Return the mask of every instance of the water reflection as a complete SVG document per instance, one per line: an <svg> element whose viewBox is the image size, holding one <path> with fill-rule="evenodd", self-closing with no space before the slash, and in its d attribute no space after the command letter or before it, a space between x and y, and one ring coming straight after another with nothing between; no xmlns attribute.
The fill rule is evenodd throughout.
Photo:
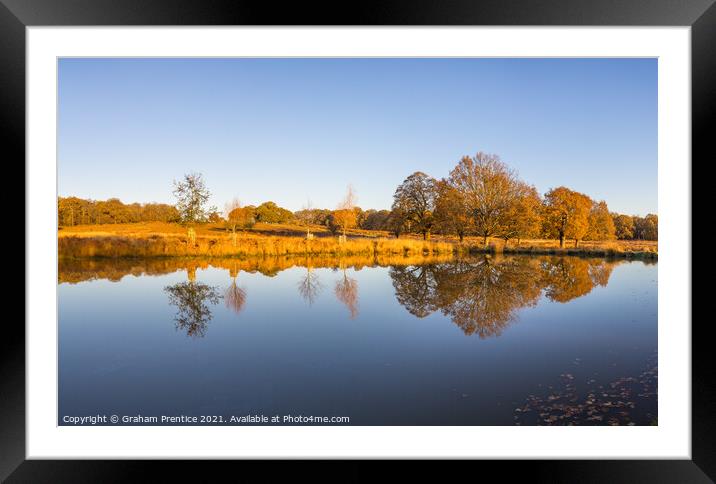
<svg viewBox="0 0 716 484"><path fill-rule="evenodd" d="M352 268L358 270L364 267L378 267L432 264L452 260L454 256L447 254L426 256L380 255L374 256L356 255L337 258L329 255L322 256L318 255L307 258L303 256L288 256L240 259L236 258L181 258L177 257L165 258L118 258L114 259L100 258L59 259L58 268L58 282L71 284L89 280L103 279L118 282L125 276L166 275L183 269L190 273L210 267L250 273L259 273L271 277L276 275L281 271L295 267L328 268Z"/></svg>
<svg viewBox="0 0 716 484"><path fill-rule="evenodd" d="M506 326L515 319L517 309L536 304L541 291L536 283L537 264L533 260L523 258L498 261L491 258L485 258L476 263L465 262L461 261L444 267L439 267L436 276L437 304L441 311L446 315L468 335L476 334L481 338L499 335Z"/></svg>
<svg viewBox="0 0 716 484"><path fill-rule="evenodd" d="M231 283L224 293L224 299L227 308L231 309L234 313L239 314L245 305L246 299L246 291L244 288L237 286L236 279L233 278Z"/></svg>
<svg viewBox="0 0 716 484"><path fill-rule="evenodd" d="M337 299L347 307L349 311L351 319L355 319L358 314L358 281L348 276L345 268L342 269L343 276L336 282L334 291Z"/></svg>
<svg viewBox="0 0 716 484"><path fill-rule="evenodd" d="M606 287L614 264L599 260L561 257L563 258L555 258L546 259L542 264L543 283L546 288L546 294L548 298L554 301L563 303L587 294L597 285Z"/></svg>
<svg viewBox="0 0 716 484"><path fill-rule="evenodd" d="M437 291L435 285L435 266L429 265L423 265L421 266L395 266L390 269L390 274L393 284L397 301L412 314L420 318L427 316L436 310L436 303L435 299Z"/></svg>
<svg viewBox="0 0 716 484"><path fill-rule="evenodd" d="M296 284L299 295L312 307L323 288L315 267L330 267L341 272L334 286L334 296L347 308L351 320L359 315L359 282L349 275L348 268L359 269L366 266L387 266L397 302L415 317L423 318L438 311L448 317L467 335L476 335L482 338L497 336L516 319L520 309L536 305L542 296L559 303L565 303L590 292L596 286L607 286L612 270L620 261L558 256L485 256L477 258L457 259L450 257L394 257L382 258L353 256L345 258L299 258L283 257L259 259L203 259L93 260L60 260L59 282L76 282L95 279L119 280L125 275L166 274L180 270L186 270L188 281L165 287L170 303L178 308L175 320L177 327L193 337L202 337L212 316L210 306L223 298L227 308L238 314L246 307L247 290L236 282L241 272L258 272L272 277L283 270L297 265L306 269ZM216 288L197 281L197 269L210 267L228 269L231 282L221 295Z"/></svg>
<svg viewBox="0 0 716 484"><path fill-rule="evenodd" d="M309 306L312 306L323 288L317 275L309 263L306 268L306 274L301 279L298 284L298 291L301 297L307 302Z"/></svg>
<svg viewBox="0 0 716 484"><path fill-rule="evenodd" d="M481 259L457 260L439 264L420 266L394 267L389 271L398 302L417 318L425 317L438 310L450 318L467 335L477 335L481 338L499 335L505 327L515 320L519 309L536 305L544 289L546 297L554 301L563 303L590 292L595 285L607 285L613 267L618 263L602 260L567 257L487 257Z"/></svg>
<svg viewBox="0 0 716 484"><path fill-rule="evenodd" d="M208 324L212 318L212 314L209 308L208 304L218 304L221 297L216 288L193 280L186 281L163 288L169 297L169 304L177 307L177 312L174 318L177 330L185 331L188 336L197 338L205 335Z"/></svg>

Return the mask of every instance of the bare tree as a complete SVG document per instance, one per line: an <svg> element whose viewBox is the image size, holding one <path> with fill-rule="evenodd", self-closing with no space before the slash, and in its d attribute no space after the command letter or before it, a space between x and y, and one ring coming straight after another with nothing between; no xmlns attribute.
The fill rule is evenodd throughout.
<svg viewBox="0 0 716 484"><path fill-rule="evenodd" d="M310 230L310 226L312 222L312 203L309 198L306 203L302 206L300 211L295 213L296 218L300 224L306 228L306 239L310 239L312 238Z"/></svg>

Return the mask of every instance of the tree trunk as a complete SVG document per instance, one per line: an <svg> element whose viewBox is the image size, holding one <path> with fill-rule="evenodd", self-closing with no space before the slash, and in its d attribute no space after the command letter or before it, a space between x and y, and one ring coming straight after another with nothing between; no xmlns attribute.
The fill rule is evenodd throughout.
<svg viewBox="0 0 716 484"><path fill-rule="evenodd" d="M575 248L578 247L578 239L575 239L575 243L574 246Z"/></svg>
<svg viewBox="0 0 716 484"><path fill-rule="evenodd" d="M483 243L484 247L487 247L488 245L488 237L487 235L483 235Z"/></svg>
<svg viewBox="0 0 716 484"><path fill-rule="evenodd" d="M464 234L462 233L460 233L458 234L460 243L462 243L464 238Z"/></svg>
<svg viewBox="0 0 716 484"><path fill-rule="evenodd" d="M520 244L520 240L521 240L518 236L517 241L517 245L519 248Z"/></svg>
<svg viewBox="0 0 716 484"><path fill-rule="evenodd" d="M564 233L560 233L559 236L560 244L560 248L564 248L564 244L565 240Z"/></svg>

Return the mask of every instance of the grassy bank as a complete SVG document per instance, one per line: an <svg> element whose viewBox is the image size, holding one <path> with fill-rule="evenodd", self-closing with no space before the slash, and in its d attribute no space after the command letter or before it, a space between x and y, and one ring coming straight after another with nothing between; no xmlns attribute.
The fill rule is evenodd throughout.
<svg viewBox="0 0 716 484"><path fill-rule="evenodd" d="M583 241L576 248L571 240L565 248L560 248L557 240L537 240L507 241L491 239L486 247L481 238L467 236L462 243L454 237L437 235L427 242L416 236L405 236L397 239L384 232L349 231L347 241L340 243L338 239L321 227L311 228L314 239L306 240L304 227L262 224L249 231L237 233L235 240L223 226L207 224L197 227L195 241L188 240L186 228L176 224L153 223L66 227L58 232L59 257L64 258L87 258L100 257L115 258L186 257L277 257L290 255L309 256L397 256L458 255L492 253L546 255L572 255L596 257L658 259L658 247L656 241Z"/></svg>
<svg viewBox="0 0 716 484"><path fill-rule="evenodd" d="M659 257L656 247L648 247L636 248L616 242L603 242L599 244L589 244L577 247L568 247L561 248L556 243L552 245L538 244L507 245L499 243L491 243L486 247L482 245L466 245L463 251L470 254L493 253L537 255L561 255L591 257L618 258L651 259L655 260Z"/></svg>
<svg viewBox="0 0 716 484"><path fill-rule="evenodd" d="M146 237L108 236L83 237L67 236L58 238L59 253L60 257L78 258L87 257L188 257L193 256L216 257L272 257L290 255L330 255L334 256L369 255L399 255L403 256L449 254L454 252L453 244L442 242L434 242L409 239L350 239L340 244L337 238L319 238L311 240L295 237L275 237L271 236L251 237L237 237L235 243L230 236L203 237L197 236L193 244L186 237L151 235Z"/></svg>

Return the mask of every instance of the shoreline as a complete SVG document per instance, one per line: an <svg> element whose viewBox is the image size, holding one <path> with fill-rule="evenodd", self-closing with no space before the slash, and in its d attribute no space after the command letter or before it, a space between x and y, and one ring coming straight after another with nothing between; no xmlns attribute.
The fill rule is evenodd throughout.
<svg viewBox="0 0 716 484"><path fill-rule="evenodd" d="M198 236L193 242L182 236L146 235L138 236L126 236L118 235L84 236L66 235L58 237L58 259L113 259L190 257L195 258L259 258L288 256L309 257L344 257L349 256L394 257L466 256L488 254L596 257L612 259L658 260L658 252L654 250L626 250L613 242L604 247L585 246L560 248L548 245L525 244L517 246L507 246L492 242L486 247L481 244L461 243L454 241L425 240L406 238L350 238L342 242L332 237L321 237L309 240L300 237L280 236L256 236L233 239L230 235L217 237ZM538 241L544 244L552 241Z"/></svg>

